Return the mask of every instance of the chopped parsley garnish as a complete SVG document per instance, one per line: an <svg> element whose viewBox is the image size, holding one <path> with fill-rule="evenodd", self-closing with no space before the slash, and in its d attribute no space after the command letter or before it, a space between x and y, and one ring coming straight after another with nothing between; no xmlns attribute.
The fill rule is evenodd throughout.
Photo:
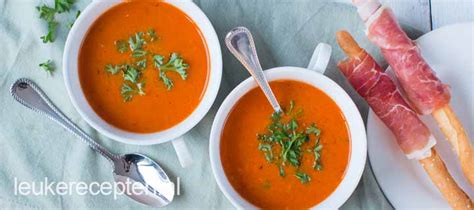
<svg viewBox="0 0 474 210"><path fill-rule="evenodd" d="M298 178L299 179L301 183L305 184L311 181L311 177L305 173L301 172L297 172L295 175L297 179Z"/></svg>
<svg viewBox="0 0 474 210"><path fill-rule="evenodd" d="M145 95L144 89L145 83L143 82L139 83L133 84L127 83L123 83L121 89L121 94L125 102L126 102L130 101L133 97L134 96L138 94L141 95Z"/></svg>
<svg viewBox="0 0 474 210"><path fill-rule="evenodd" d="M136 58L140 58L145 56L149 53L147 51L140 49L136 49L138 50L134 50L132 53L132 57Z"/></svg>
<svg viewBox="0 0 474 210"><path fill-rule="evenodd" d="M319 137L316 141L316 145L314 146L313 153L315 157L314 156L313 168L316 170L320 171L322 170L321 159L321 151L323 146L320 144L320 140Z"/></svg>
<svg viewBox="0 0 474 210"><path fill-rule="evenodd" d="M147 34L149 37L151 42L152 42L158 39L157 35L154 29L153 28L149 28L151 29L148 29Z"/></svg>
<svg viewBox="0 0 474 210"><path fill-rule="evenodd" d="M125 69L124 74L124 81L128 81L135 84L139 82L138 81L140 74L139 70L137 70L137 68L130 66L126 66L129 67Z"/></svg>
<svg viewBox="0 0 474 210"><path fill-rule="evenodd" d="M49 23L48 21L48 33L46 35L39 37L42 39L43 43L47 43L50 42L50 43L54 42L54 41L56 37L56 30L58 26L58 22L54 21L50 21Z"/></svg>
<svg viewBox="0 0 474 210"><path fill-rule="evenodd" d="M294 101L290 101L290 105L286 112L276 112L271 115L271 122L268 126L268 132L264 134L257 134L257 138L260 143L258 149L263 153L266 160L270 163L278 166L279 173L283 178L286 174L285 169L287 167L294 167L298 172L294 175L303 183L308 183L311 179L309 175L301 171L300 167L302 163L303 154L309 154L304 151L307 150L314 156L313 169L318 171L322 170L321 159L321 155L322 145L320 141L320 137L321 131L314 123L305 127L298 122L298 118L301 116L302 108L295 112L295 105ZM310 140L312 135L315 140L314 141Z"/></svg>
<svg viewBox="0 0 474 210"><path fill-rule="evenodd" d="M44 4L36 7L39 13L39 18L43 20L47 23L48 32L44 35L40 37L43 43L52 43L55 41L57 28L59 27L59 23L55 19L55 15L60 13L69 12L73 6L76 0L54 0L54 8ZM46 61L45 63L38 64L44 69L50 73L54 71L54 68L50 68ZM74 21L66 25L69 28L71 28L74 22ZM80 11L77 11L76 15L76 19L80 15Z"/></svg>
<svg viewBox="0 0 474 210"><path fill-rule="evenodd" d="M40 19L42 19L46 21L48 26L48 33L45 35L40 37L43 41L43 43L53 43L56 37L56 31L59 24L55 19L55 15L58 14L65 12L69 12L73 5L75 1L76 0L55 0L55 4L54 8L48 6L44 4L36 7L39 13L40 17ZM76 18L79 16L80 12L79 10L76 14Z"/></svg>
<svg viewBox="0 0 474 210"><path fill-rule="evenodd" d="M54 72L55 71L55 67L53 62L52 60L48 60L44 62L39 64L39 68L40 67L45 71L50 74Z"/></svg>
<svg viewBox="0 0 474 210"><path fill-rule="evenodd" d="M38 6L36 7L40 15L40 19L42 19L48 22L54 21L55 16L56 12L57 11L53 8L49 7L46 5L41 5L43 6Z"/></svg>
<svg viewBox="0 0 474 210"><path fill-rule="evenodd" d="M121 90L121 94L125 102L127 102L131 100L135 95L145 95L144 89L145 85L145 81L141 78L142 74L140 70L138 70L135 66L129 65L123 65L119 67L122 70L123 74L124 83L122 85Z"/></svg>
<svg viewBox="0 0 474 210"><path fill-rule="evenodd" d="M186 62L185 64L184 61L179 54L175 53L172 53L167 63L165 65L164 62L164 57L160 55L157 55L153 56L153 59L155 67L159 69L159 76L169 91L170 90L171 90L173 86L173 81L165 74L168 72L174 72L178 73L183 80L186 80L188 75L186 70L190 67L189 66Z"/></svg>
<svg viewBox="0 0 474 210"><path fill-rule="evenodd" d="M127 52L129 49L128 43L126 41L122 40L117 40L116 42L115 40L115 45L118 52L123 53Z"/></svg>
<svg viewBox="0 0 474 210"><path fill-rule="evenodd" d="M142 71L146 70L149 57L153 61L154 67L158 69L159 78L164 84L168 90L171 90L174 84L172 80L168 77L167 72L176 72L184 80L186 80L188 75L187 70L189 66L178 53L172 53L166 63L164 62L166 58L164 56L151 53L146 49L147 41L152 42L158 39L158 37L154 29L150 28L146 33L142 32L138 32L130 36L127 41L123 40L116 40L114 44L118 52L123 54L128 52L130 57L128 63L117 65L109 64L105 65L105 70L110 74L115 75L121 71L123 74L123 82L120 91L124 101L130 101L136 95L145 95L144 87L145 85Z"/></svg>
<svg viewBox="0 0 474 210"><path fill-rule="evenodd" d="M126 101L130 101L132 98L134 94L135 96L136 92L136 91L126 83L123 83L122 87L121 88L121 94L125 102Z"/></svg>
<svg viewBox="0 0 474 210"><path fill-rule="evenodd" d="M141 60L140 60L135 63L136 66L140 69L145 69L147 66L147 60L146 58Z"/></svg>
<svg viewBox="0 0 474 210"><path fill-rule="evenodd" d="M69 11L72 7L75 2L75 0L55 0L55 11L58 13L69 12Z"/></svg>
<svg viewBox="0 0 474 210"><path fill-rule="evenodd" d="M114 75L116 74L120 71L122 67L120 65L116 65L108 64L105 66L105 70L110 73Z"/></svg>
<svg viewBox="0 0 474 210"><path fill-rule="evenodd" d="M145 43L145 39L143 39L143 32L137 32L137 33L129 38L129 44L130 48L132 51L133 52L137 50L142 50L143 46Z"/></svg>

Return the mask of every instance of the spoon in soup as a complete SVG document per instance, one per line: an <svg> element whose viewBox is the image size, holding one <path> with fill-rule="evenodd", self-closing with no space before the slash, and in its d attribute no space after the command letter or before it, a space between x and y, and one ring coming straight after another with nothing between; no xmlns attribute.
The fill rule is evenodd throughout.
<svg viewBox="0 0 474 210"><path fill-rule="evenodd" d="M243 27L236 27L227 34L225 38L225 42L227 47L230 51L240 62L248 71L252 76L262 90L264 94L267 98L273 108L276 112L280 112L281 108L275 96L272 91L263 71L258 58L254 41L252 36L250 32L247 28Z"/></svg>
<svg viewBox="0 0 474 210"><path fill-rule="evenodd" d="M153 160L141 154L134 153L122 155L117 155L112 153L97 143L89 136L62 113L48 98L45 94L35 83L27 79L23 78L17 80L11 87L10 91L13 97L21 104L37 112L45 115L50 119L56 122L75 135L84 142L92 149L110 161L114 169L114 177L117 184L116 185L122 193L141 203L154 207L162 207L168 205L173 199L175 193L174 184L168 177L162 168Z"/></svg>

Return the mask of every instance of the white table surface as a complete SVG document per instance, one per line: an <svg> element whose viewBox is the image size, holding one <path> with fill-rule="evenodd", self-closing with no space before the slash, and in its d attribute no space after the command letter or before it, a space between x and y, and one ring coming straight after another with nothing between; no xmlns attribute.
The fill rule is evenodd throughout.
<svg viewBox="0 0 474 210"><path fill-rule="evenodd" d="M420 32L425 33L429 31L446 25L463 22L474 21L474 0L382 0L382 2L389 4L393 9L402 25L412 27Z"/></svg>

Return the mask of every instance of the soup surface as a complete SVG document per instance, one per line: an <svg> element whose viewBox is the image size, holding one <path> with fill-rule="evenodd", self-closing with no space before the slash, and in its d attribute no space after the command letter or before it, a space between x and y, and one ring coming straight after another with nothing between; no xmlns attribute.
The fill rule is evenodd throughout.
<svg viewBox="0 0 474 210"><path fill-rule="evenodd" d="M198 105L205 91L208 77L208 58L206 44L196 24L184 13L172 5L159 1L129 1L118 4L100 16L90 28L83 42L79 56L79 74L81 86L90 105L97 114L110 124L121 129L133 132L146 133L161 131L178 124L190 115ZM144 48L148 53L149 59L145 62L147 67L140 71L145 93L126 101L121 94L125 76L120 73L113 75L106 71L105 66L110 64L117 65L126 62L136 62L136 58L131 56L131 52L127 49L129 45L129 37L140 31L146 31L152 28L156 34L156 40L152 42L147 40ZM164 56L164 64L171 57L170 53L178 53L189 66L186 79L181 78L179 74L172 72L167 73L168 78L173 82L172 88L168 89L160 78L158 69L154 65L153 55L158 54ZM118 53L117 40L124 40L125 53Z"/></svg>
<svg viewBox="0 0 474 210"><path fill-rule="evenodd" d="M244 199L261 208L310 208L321 202L331 194L342 180L347 166L350 151L348 127L341 111L333 100L322 91L302 82L288 80L271 81L270 85L283 109L288 109L288 104L294 103L294 109L302 109L301 114L298 119L298 127L310 126L313 122L321 131L319 137L322 146L320 160L321 166L320 170L315 170L314 165L315 158L310 152L306 153L310 145L314 145L315 137L311 136L308 142L308 146L303 146L302 157L300 167L296 168L287 163L284 167L285 175L281 176L279 172L279 166L268 161L259 146L262 142L257 139L257 134L268 133L268 126L272 121L270 117L274 111L260 89L256 88L245 94L234 107L227 118L221 139L221 159L225 173L232 186ZM303 183L301 179L296 177L297 171L303 171L310 177L310 181ZM273 155L276 156L280 151L276 150Z"/></svg>

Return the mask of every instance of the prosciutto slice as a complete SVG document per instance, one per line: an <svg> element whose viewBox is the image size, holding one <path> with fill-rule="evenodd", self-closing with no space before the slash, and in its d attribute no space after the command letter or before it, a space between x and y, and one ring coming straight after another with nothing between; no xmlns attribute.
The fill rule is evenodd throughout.
<svg viewBox="0 0 474 210"><path fill-rule="evenodd" d="M338 67L347 78L356 91L364 98L377 115L392 132L395 136L400 147L408 158L422 159L431 155L430 149L437 143L428 129L402 97L396 86L389 76L385 73L372 57L364 51L357 57L349 58L339 63Z"/></svg>
<svg viewBox="0 0 474 210"><path fill-rule="evenodd" d="M422 57L419 49L401 28L390 8L381 6L377 9L374 9L378 2L377 0L354 0L354 3L358 8L359 13L366 23L368 30L367 32L369 40L379 47L383 55L395 73L408 99L414 107L417 112L421 114L430 114L434 111L448 104L450 99L450 95L448 86L442 83L436 76L434 72ZM373 12L370 16L367 14Z"/></svg>

